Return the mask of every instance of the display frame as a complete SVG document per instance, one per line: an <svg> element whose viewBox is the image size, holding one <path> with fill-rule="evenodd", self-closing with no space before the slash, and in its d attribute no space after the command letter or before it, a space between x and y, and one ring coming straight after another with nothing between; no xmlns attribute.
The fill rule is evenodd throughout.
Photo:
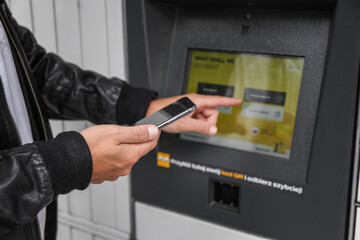
<svg viewBox="0 0 360 240"><path fill-rule="evenodd" d="M163 151L171 154L177 159L191 159L200 164L205 163L215 166L219 165L216 159L222 159L227 156L221 164L230 169L239 170L246 174L256 174L258 177L285 182L292 184L305 185L310 157L321 85L323 72L326 56L326 42L321 43L319 35L315 35L306 29L301 28L297 31L293 32L289 30L296 27L289 22L282 22L282 35L273 35L275 26L270 25L269 17L273 19L278 17L270 13L252 13L252 17L247 22L250 31L237 38L232 38L230 31L221 36L213 29L212 25L217 25L218 29L226 27L216 23L203 23L201 18L197 19L200 25L207 26L202 28L191 26L185 20L194 13L186 12L183 16L185 22L177 30L173 40L166 77L167 81L162 96L167 97L183 94L184 81L186 74L188 53L189 49L216 50L226 52L243 52L257 54L304 57L305 59L297 111L297 117L294 128L294 137L292 143L291 155L289 159L283 159L271 156L264 156L260 154L223 148L203 143L198 143L181 140L178 135L163 134L159 142L158 151ZM328 32L320 33L327 35L329 30L325 12L323 21L321 20L322 16L318 14L317 26L313 28ZM213 31L212 41L206 39L205 31ZM261 26L261 31L250 32L256 26ZM308 41L320 42L309 47ZM284 13L281 18L285 17L289 13ZM188 150L189 154L184 153L184 149ZM208 157L204 158L205 151ZM298 32L303 32L300 37ZM266 39L265 45L262 39Z"/></svg>

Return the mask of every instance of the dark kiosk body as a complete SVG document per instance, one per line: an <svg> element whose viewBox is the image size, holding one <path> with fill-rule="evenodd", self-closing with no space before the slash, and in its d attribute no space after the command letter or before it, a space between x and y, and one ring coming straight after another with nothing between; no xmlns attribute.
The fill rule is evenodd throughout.
<svg viewBox="0 0 360 240"><path fill-rule="evenodd" d="M176 135L163 133L160 138L158 147L135 165L132 174L132 195L136 213L137 203L143 203L254 235L274 239L335 239L353 239L356 234L355 224L360 200L357 196L359 159L359 126L360 8L360 0L250 0L125 0L127 38L128 78L133 85L155 89L163 97L189 93L217 94L242 98L243 102L240 107L220 108L218 134L210 137L189 133Z"/></svg>

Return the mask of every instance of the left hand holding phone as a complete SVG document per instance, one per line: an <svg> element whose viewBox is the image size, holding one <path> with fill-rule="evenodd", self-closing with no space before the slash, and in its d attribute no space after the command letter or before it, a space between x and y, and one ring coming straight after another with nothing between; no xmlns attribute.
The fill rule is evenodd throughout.
<svg viewBox="0 0 360 240"><path fill-rule="evenodd" d="M91 182L97 184L106 181L115 181L121 176L129 174L133 165L143 156L154 148L156 147L159 138L160 132L156 126L152 125L146 125L131 127L123 127L115 125L98 125L82 130L80 133L84 138L88 145L91 154L93 165L93 172Z"/></svg>

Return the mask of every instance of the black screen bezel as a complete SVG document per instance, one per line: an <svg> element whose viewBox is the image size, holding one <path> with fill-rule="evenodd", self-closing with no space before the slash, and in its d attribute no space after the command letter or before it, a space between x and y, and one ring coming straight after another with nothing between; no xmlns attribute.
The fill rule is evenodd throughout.
<svg viewBox="0 0 360 240"><path fill-rule="evenodd" d="M227 28L236 29L238 22L234 21L230 27L227 22L218 22L206 23L207 19L198 18L197 13L187 13L178 15L186 21L178 27L173 38L172 46L164 90L164 97L179 95L184 93L184 80L187 76L188 53L189 49L200 49L225 52L236 52L292 57L305 57L301 86L299 96L290 157L286 159L249 152L224 148L213 145L182 140L177 136L163 134L160 140L158 150L170 153L176 158L195 160L199 164L206 163L216 166L220 165L228 169L241 170L245 173L254 174L260 177L271 179L276 179L286 182L305 185L310 158L317 111L321 87L322 77L326 56L326 43L317 35L304 28L300 28L296 31L289 31L297 26L292 22L284 21L279 30L282 34L277 35L273 34L275 26L271 25L273 19L279 17L270 13L252 13L252 18L246 21L250 31L245 35L234 37L233 32L214 32L214 25L219 29ZM316 20L318 25L315 29L321 28L322 34L328 34L328 18ZM190 25L193 15L196 19L198 26ZM288 13L284 13L281 18L294 18ZM211 42L208 38L208 31L212 32ZM308 41L319 42L309 46ZM299 18L304 17L304 22L307 16L298 15ZM217 159L222 159L220 164Z"/></svg>

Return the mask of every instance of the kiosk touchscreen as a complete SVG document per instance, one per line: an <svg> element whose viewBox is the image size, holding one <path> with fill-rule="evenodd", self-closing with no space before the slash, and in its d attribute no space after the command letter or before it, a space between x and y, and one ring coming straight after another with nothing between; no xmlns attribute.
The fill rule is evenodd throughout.
<svg viewBox="0 0 360 240"><path fill-rule="evenodd" d="M247 53L206 50L190 50L189 55L187 75L186 93L195 93L211 95L218 95L242 99L243 103L239 106L231 107L218 107L220 114L218 121L218 132L215 137L191 132L181 134L182 139L206 143L223 147L279 157L288 159L290 155L296 114L304 62L304 57L281 56Z"/></svg>

